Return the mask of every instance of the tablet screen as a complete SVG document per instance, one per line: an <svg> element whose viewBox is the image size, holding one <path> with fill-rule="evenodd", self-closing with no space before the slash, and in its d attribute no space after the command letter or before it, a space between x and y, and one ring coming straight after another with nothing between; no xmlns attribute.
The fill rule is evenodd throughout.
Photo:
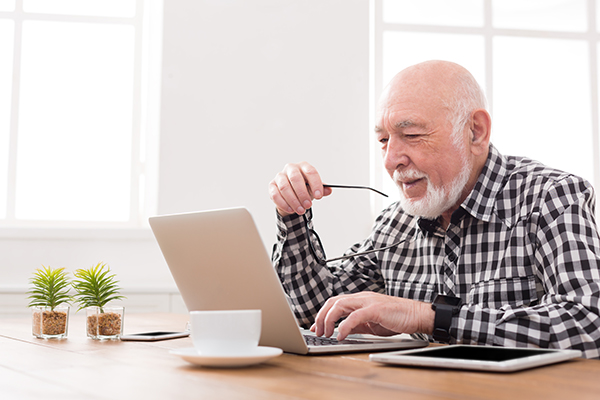
<svg viewBox="0 0 600 400"><path fill-rule="evenodd" d="M458 345L429 347L424 349L392 352L388 353L371 354L369 358L373 361L391 364L439 368L450 368L510 372L559 362L581 356L581 352L577 350L540 349L532 348L515 348L491 346Z"/></svg>
<svg viewBox="0 0 600 400"><path fill-rule="evenodd" d="M478 346L445 346L443 347L432 348L425 352L409 354L405 356L439 358L460 359L499 362L537 355L544 354L548 352L547 350L537 349L490 347Z"/></svg>

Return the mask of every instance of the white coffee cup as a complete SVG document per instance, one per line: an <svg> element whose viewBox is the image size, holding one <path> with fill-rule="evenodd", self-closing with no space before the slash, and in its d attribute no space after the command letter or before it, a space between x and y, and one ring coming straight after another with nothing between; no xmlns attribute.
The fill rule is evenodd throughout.
<svg viewBox="0 0 600 400"><path fill-rule="evenodd" d="M261 333L261 310L218 310L214 311L194 311L190 312L191 334L194 346L201 355L228 355L245 354L255 349L258 345Z"/></svg>

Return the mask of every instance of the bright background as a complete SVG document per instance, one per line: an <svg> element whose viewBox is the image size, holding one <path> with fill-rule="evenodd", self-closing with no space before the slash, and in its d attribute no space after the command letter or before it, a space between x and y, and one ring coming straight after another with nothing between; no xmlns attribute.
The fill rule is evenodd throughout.
<svg viewBox="0 0 600 400"><path fill-rule="evenodd" d="M382 170L372 135L373 107L384 85L401 68L432 58L454 60L471 70L488 95L493 122L493 142L506 154L525 155L583 176L600 187L598 116L598 29L596 0L285 0L128 1L69 0L0 0L0 54L13 54L15 39L22 42L17 64L8 57L0 58L0 312L25 313L25 293L31 272L42 264L72 270L105 261L119 277L129 311L186 311L146 222L149 215L243 206L251 210L268 252L275 239L275 212L268 197L267 184L286 163L307 160L317 167L326 183L372 185L394 195L395 189ZM340 190L314 206L315 224L331 257L367 235L374 217L385 203L370 193ZM153 27L141 47L139 28L150 20ZM19 66L19 80L14 80L14 65ZM9 11L23 10L15 20Z"/></svg>

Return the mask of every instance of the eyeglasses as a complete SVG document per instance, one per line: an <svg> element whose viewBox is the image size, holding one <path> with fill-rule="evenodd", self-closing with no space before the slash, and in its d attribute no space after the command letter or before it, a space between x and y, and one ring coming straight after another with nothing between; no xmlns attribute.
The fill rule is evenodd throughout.
<svg viewBox="0 0 600 400"><path fill-rule="evenodd" d="M355 257L391 249L408 240L408 238L403 239L391 245L380 248L357 253L348 254L343 256L329 259L326 258L325 251L319 236L310 226L309 221L312 221L312 208L307 210L303 217L308 238L310 249L317 261L321 266L331 262ZM324 184L323 187L338 188L361 189L370 190L383 196L388 197L386 194L370 187L364 186L334 185L328 184Z"/></svg>

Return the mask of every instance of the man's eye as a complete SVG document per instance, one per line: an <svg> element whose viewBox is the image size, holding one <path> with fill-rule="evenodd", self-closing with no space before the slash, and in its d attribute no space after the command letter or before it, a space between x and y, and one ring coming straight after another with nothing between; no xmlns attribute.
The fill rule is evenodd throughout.
<svg viewBox="0 0 600 400"><path fill-rule="evenodd" d="M387 138L382 138L380 139L379 140L379 141L382 145L387 143L389 139Z"/></svg>
<svg viewBox="0 0 600 400"><path fill-rule="evenodd" d="M420 134L405 134L404 137L406 141L411 142L420 142L423 138L424 135Z"/></svg>

